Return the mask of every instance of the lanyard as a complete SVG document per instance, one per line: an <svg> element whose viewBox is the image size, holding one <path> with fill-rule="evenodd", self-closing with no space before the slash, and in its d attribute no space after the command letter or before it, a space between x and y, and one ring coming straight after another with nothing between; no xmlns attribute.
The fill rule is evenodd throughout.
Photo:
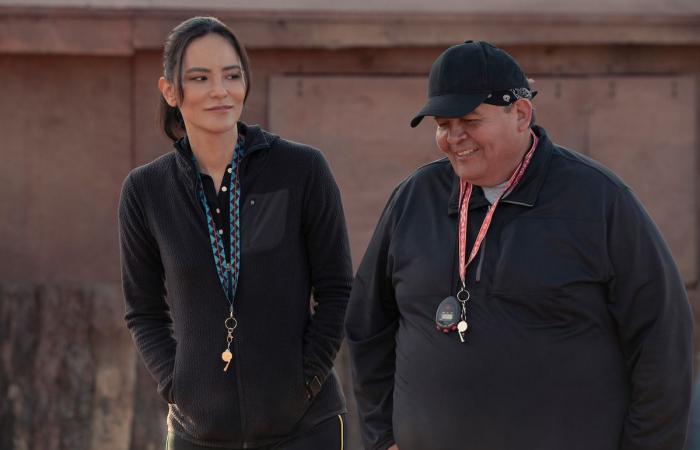
<svg viewBox="0 0 700 450"><path fill-rule="evenodd" d="M510 177L502 193L490 207L479 230L468 259L466 259L467 228L469 203L473 189L473 185L460 179L460 201L458 235L459 263L459 272L461 284L456 296L448 296L438 306L435 319L438 331L445 333L458 330L458 336L461 342L465 342L465 334L469 327L467 321L466 304L470 299L470 293L467 289L466 282L466 269L476 256L485 238L500 200L509 194L521 180L530 163L538 142L537 136L530 130L532 138L532 145ZM455 315L459 310L459 316Z"/></svg>
<svg viewBox="0 0 700 450"><path fill-rule="evenodd" d="M242 137L239 135L232 157L231 166L231 175L228 189L229 195L229 254L228 259L224 250L224 238L217 232L213 214L205 196L201 177L194 154L192 159L197 169L198 177L198 196L205 213L212 252L219 281L229 304L229 314L225 320L224 324L227 331L227 348L221 355L222 360L227 363L224 370L226 372L233 357L230 347L233 340L233 332L239 323L233 314L233 306L240 273L240 199L241 192L240 183L240 161L244 150Z"/></svg>
<svg viewBox="0 0 700 450"><path fill-rule="evenodd" d="M502 194L491 206L479 230L478 234L467 261L466 256L467 226L469 200L473 191L473 185L460 179L460 198L459 241L459 271L461 283L461 288L457 296L458 300L463 303L469 299L469 294L466 288L466 270L469 264L474 260L487 233L496 209L501 199L507 195L515 188L522 178L530 162L536 148L538 141L537 136L530 130L533 140L531 148L525 155L523 159L511 176Z"/></svg>

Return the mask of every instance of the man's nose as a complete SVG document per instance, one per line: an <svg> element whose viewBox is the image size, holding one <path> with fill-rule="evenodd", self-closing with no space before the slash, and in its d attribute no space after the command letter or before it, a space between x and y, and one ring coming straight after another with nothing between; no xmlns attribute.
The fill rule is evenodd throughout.
<svg viewBox="0 0 700 450"><path fill-rule="evenodd" d="M456 144L463 140L466 136L464 128L460 126L451 126L447 132L447 142L450 144Z"/></svg>

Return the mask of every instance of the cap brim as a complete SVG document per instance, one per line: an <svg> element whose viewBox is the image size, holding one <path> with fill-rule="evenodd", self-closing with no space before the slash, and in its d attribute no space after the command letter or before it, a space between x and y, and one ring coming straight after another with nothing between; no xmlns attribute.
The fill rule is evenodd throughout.
<svg viewBox="0 0 700 450"><path fill-rule="evenodd" d="M453 118L465 116L471 112L477 107L488 97L489 93L476 93L472 94L452 94L430 97L424 106L414 118L410 122L410 127L416 127L422 120L426 116Z"/></svg>

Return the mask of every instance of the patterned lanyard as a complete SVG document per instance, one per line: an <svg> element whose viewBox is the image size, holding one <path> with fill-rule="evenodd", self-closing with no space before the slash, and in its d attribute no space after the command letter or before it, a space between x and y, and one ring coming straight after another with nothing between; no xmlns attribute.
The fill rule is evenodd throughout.
<svg viewBox="0 0 700 450"><path fill-rule="evenodd" d="M465 181L460 181L460 195L459 240L459 271L461 286L456 296L461 306L460 322L456 325L460 340L464 343L464 334L468 327L466 320L466 303L471 298L466 286L466 269L476 256L487 233L496 209L501 199L507 195L515 188L522 178L530 162L538 143L538 137L530 130L532 138L532 146L511 176L502 194L490 207L477 235L468 259L466 257L467 226L469 201L473 190L473 185Z"/></svg>
<svg viewBox="0 0 700 450"><path fill-rule="evenodd" d="M228 189L229 195L229 257L227 258L224 248L223 236L217 233L213 214L208 204L204 191L201 177L195 156L192 157L198 173L198 196L204 210L207 222L211 247L219 280L229 304L229 314L225 320L224 324L227 331L227 346L221 357L225 363L224 372L228 369L230 362L233 358L231 350L231 344L233 340L233 333L238 324L233 314L233 305L239 277L240 267L240 161L244 152L243 138L239 135L232 158L230 171L231 175Z"/></svg>

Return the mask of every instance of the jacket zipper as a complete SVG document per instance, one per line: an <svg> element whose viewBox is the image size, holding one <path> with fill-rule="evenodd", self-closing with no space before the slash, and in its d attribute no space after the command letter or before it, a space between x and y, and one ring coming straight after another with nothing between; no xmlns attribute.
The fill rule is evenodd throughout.
<svg viewBox="0 0 700 450"><path fill-rule="evenodd" d="M475 277L475 282L480 282L483 264L485 258L485 254L487 239L485 236L481 247L479 251L480 253L479 260ZM487 214L491 211L492 205L488 205Z"/></svg>
<svg viewBox="0 0 700 450"><path fill-rule="evenodd" d="M486 247L486 239L484 239L480 250L480 255L476 273L475 280L478 284L479 280L480 282L482 270L483 264L485 257L484 258Z"/></svg>

